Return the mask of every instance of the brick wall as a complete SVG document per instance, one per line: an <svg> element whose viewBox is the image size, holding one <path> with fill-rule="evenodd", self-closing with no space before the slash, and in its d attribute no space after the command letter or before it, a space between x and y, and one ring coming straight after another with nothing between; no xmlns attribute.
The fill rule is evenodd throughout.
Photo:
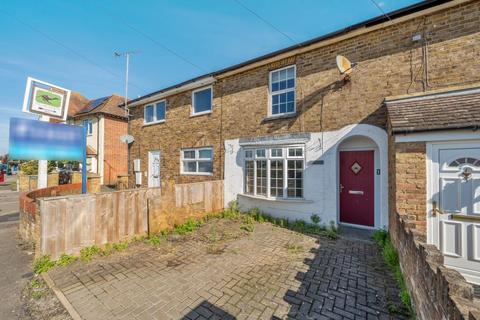
<svg viewBox="0 0 480 320"><path fill-rule="evenodd" d="M472 285L466 282L460 273L443 265L444 260L440 251L433 245L426 244L422 233L415 229L411 229L408 221L404 220L405 216L394 213L390 218L390 233L392 241L399 253L399 261L417 314L417 318L422 320L441 319L459 319L480 320L480 299L474 297Z"/></svg>
<svg viewBox="0 0 480 320"><path fill-rule="evenodd" d="M409 228L414 228L426 234L426 200L427 196L426 175L426 146L425 142L414 142L410 143L393 143L394 161L394 168L390 171L395 174L395 180L389 182L395 185L395 190L391 190L394 206L390 214L397 213L407 222Z"/></svg>
<svg viewBox="0 0 480 320"><path fill-rule="evenodd" d="M120 141L120 137L128 133L128 125L126 120L105 116L104 123L105 128L104 133L104 161L103 184L116 184L117 176L128 172L128 145Z"/></svg>
<svg viewBox="0 0 480 320"><path fill-rule="evenodd" d="M39 207L36 200L37 198L76 194L81 193L81 183L61 185L35 190L27 193L21 193L19 199L19 233L23 240L39 244L40 235L39 220Z"/></svg>
<svg viewBox="0 0 480 320"><path fill-rule="evenodd" d="M480 19L480 2L472 1L449 9L413 19L300 54L290 59L270 65L266 65L237 74L225 77L219 76L213 87L214 95L212 114L190 118L191 92L184 92L166 98L167 104L166 123L143 127L143 110L141 106L134 108L130 129L136 140L131 147L131 159L138 158L142 159L142 171L147 170L147 150L161 150L161 178L175 180L180 183L211 179L222 179L223 151L222 142L227 139L268 135L290 132L333 130L355 123L364 123L386 127L386 115L381 103L386 96L397 95L480 81L480 75L477 71L480 67L480 34L478 26ZM268 85L269 71L293 62L297 65L297 87L296 92L297 116L286 119L268 120ZM211 145L214 149L214 176L180 176L180 148ZM335 66L336 54L342 54L359 63L349 82L343 84ZM417 33L427 34L429 69L428 84L420 78L423 73L422 55L423 49L421 43L411 41L412 36Z"/></svg>

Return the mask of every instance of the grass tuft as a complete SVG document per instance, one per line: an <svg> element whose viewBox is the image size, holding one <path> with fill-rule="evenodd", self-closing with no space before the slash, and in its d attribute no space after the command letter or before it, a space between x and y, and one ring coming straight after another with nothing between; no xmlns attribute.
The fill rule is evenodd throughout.
<svg viewBox="0 0 480 320"><path fill-rule="evenodd" d="M101 253L101 249L98 246L94 245L95 246L86 247L80 250L80 259L85 262L90 262L93 258L96 255Z"/></svg>
<svg viewBox="0 0 480 320"><path fill-rule="evenodd" d="M412 305L411 298L407 287L400 267L398 254L390 239L388 232L385 230L378 230L374 232L373 237L374 240L381 249L383 258L392 271L397 282L400 288L399 297L405 307L411 316L414 316L414 311Z"/></svg>
<svg viewBox="0 0 480 320"><path fill-rule="evenodd" d="M78 260L78 257L77 257L63 253L56 262L56 265L59 266L66 266Z"/></svg>
<svg viewBox="0 0 480 320"><path fill-rule="evenodd" d="M55 266L55 261L52 261L48 255L44 255L34 260L33 266L33 270L36 274L40 274L48 271Z"/></svg>
<svg viewBox="0 0 480 320"><path fill-rule="evenodd" d="M162 240L162 237L158 235L154 235L152 236L147 240L149 244L153 246L157 246L161 244Z"/></svg>

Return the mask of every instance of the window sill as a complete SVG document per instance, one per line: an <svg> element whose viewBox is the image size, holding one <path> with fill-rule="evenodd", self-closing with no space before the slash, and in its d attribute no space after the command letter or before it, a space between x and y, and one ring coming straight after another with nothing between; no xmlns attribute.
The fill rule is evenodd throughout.
<svg viewBox="0 0 480 320"><path fill-rule="evenodd" d="M315 202L313 200L309 200L302 198L270 198L252 195L244 194L238 194L238 196L257 200L261 200L270 202L274 202L293 203L311 203Z"/></svg>
<svg viewBox="0 0 480 320"><path fill-rule="evenodd" d="M213 176L213 173L207 173L191 172L181 172L181 175L188 176L188 175L197 176Z"/></svg>
<svg viewBox="0 0 480 320"><path fill-rule="evenodd" d="M282 119L287 119L297 117L297 113L295 112L291 113L289 113L277 115L270 115L263 119L262 122L272 121Z"/></svg>
<svg viewBox="0 0 480 320"><path fill-rule="evenodd" d="M208 111L206 111L197 113L193 113L189 116L191 117L195 117L205 115L211 114L212 112L212 110Z"/></svg>
<svg viewBox="0 0 480 320"><path fill-rule="evenodd" d="M156 121L145 123L144 122L142 126L144 126L142 127L149 126L157 124L165 123L165 120L158 120L160 121Z"/></svg>

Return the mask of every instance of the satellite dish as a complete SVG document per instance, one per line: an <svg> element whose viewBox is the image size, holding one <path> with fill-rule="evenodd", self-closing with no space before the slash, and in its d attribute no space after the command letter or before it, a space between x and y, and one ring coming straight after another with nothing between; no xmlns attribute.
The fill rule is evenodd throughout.
<svg viewBox="0 0 480 320"><path fill-rule="evenodd" d="M336 59L337 67L341 75L342 74L349 75L357 64L355 63L350 62L347 58L341 55L337 55Z"/></svg>
<svg viewBox="0 0 480 320"><path fill-rule="evenodd" d="M133 142L134 141L134 137L132 135L128 135L128 134L126 135L122 135L120 138L121 141L127 144L129 144Z"/></svg>

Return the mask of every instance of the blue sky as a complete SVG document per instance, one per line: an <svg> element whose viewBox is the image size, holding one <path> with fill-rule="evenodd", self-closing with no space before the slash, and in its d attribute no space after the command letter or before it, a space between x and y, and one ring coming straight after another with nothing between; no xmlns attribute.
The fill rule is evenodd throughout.
<svg viewBox="0 0 480 320"><path fill-rule="evenodd" d="M144 0L140 1L118 0L48 0L42 1L25 0L21 1L1 1L0 11L0 155L8 151L8 123L10 117L29 117L20 111L27 77L31 76L81 93L91 99L116 93L123 94L124 59L114 58L113 51L138 51L131 59L129 98L134 98L190 78L234 64L293 44L289 39L262 21L233 0ZM316 0L238 0L296 41L300 42L382 14L370 0L348 0L338 1ZM389 12L420 1L406 0L376 0L385 12ZM189 64L147 38L167 46L197 66Z"/></svg>

